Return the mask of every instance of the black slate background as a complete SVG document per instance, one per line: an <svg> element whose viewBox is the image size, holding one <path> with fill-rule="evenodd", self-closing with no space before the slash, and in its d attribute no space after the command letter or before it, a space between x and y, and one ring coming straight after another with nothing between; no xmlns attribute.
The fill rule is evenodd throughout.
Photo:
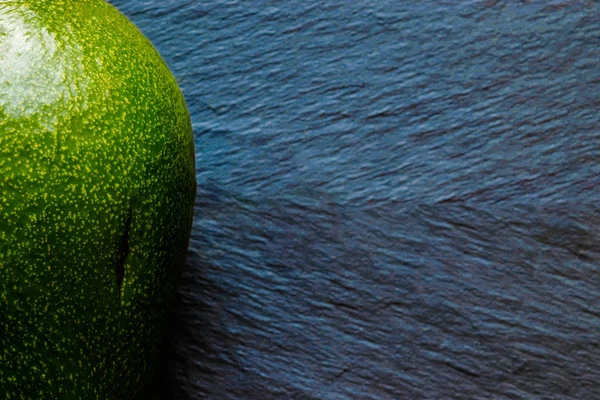
<svg viewBox="0 0 600 400"><path fill-rule="evenodd" d="M590 1L327 1L268 1L116 0L111 2L129 16L154 43L176 75L188 102L196 134L198 191L194 229L157 388L157 399L597 399L600 388L600 186L600 67L600 6Z"/></svg>

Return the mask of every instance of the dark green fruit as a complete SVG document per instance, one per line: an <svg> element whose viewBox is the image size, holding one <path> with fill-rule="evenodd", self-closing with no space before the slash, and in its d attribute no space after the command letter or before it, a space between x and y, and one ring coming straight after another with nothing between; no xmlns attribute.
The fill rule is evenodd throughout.
<svg viewBox="0 0 600 400"><path fill-rule="evenodd" d="M140 399L157 362L156 357L164 334L166 316L179 272L185 258L193 216L195 189L194 145L189 115L176 81L153 46L123 15L102 0L0 0L0 399Z"/></svg>

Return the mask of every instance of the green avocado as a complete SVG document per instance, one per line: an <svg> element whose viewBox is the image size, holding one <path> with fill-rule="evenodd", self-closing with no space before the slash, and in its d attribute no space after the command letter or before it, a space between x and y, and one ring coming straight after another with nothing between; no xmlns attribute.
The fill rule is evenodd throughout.
<svg viewBox="0 0 600 400"><path fill-rule="evenodd" d="M103 0L0 0L0 399L146 399L144 392L154 373L177 280L186 255L192 223L196 185L193 137L189 114L178 84L154 47L122 14Z"/></svg>

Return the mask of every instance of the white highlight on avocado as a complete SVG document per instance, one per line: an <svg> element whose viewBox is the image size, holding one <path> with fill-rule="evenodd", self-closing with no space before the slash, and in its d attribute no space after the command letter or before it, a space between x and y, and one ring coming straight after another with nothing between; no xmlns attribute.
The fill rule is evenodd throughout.
<svg viewBox="0 0 600 400"><path fill-rule="evenodd" d="M75 48L64 49L53 33L44 28L35 30L31 27L29 21L36 20L36 15L32 10L25 11L21 9L19 13L4 12L0 14L0 109L8 117L16 115L25 116L30 116L39 111L39 106L47 105L51 106L59 102L66 103L74 97L84 95L87 82L83 81L78 88L73 88L68 83L68 75L79 68L82 58L80 50ZM55 123L54 120L39 121L50 131ZM37 110L30 106L33 104L39 105ZM55 68L50 69L46 66L54 64ZM3 5L2 8L11 6Z"/></svg>

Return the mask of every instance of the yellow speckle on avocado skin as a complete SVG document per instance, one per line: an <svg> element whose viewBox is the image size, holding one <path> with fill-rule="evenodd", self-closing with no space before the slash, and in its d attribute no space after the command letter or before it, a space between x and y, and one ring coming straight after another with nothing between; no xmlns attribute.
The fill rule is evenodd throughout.
<svg viewBox="0 0 600 400"><path fill-rule="evenodd" d="M195 193L194 148L189 115L177 83L154 48L126 18L103 0L16 0L0 3L0 391L6 399L143 399L143 388L151 377L174 284L185 257L191 226Z"/></svg>

